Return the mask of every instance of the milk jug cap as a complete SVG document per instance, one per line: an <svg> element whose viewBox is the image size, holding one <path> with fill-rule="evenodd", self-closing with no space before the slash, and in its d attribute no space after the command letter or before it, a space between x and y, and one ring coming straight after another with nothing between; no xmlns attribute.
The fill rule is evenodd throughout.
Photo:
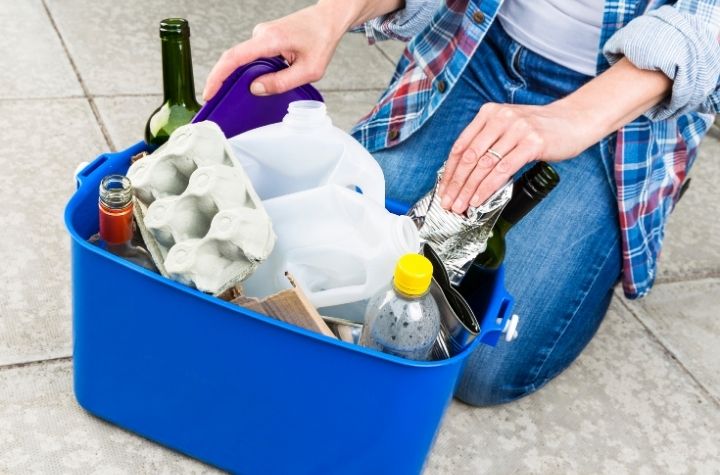
<svg viewBox="0 0 720 475"><path fill-rule="evenodd" d="M409 296L420 296L427 292L430 286L433 273L433 267L431 262L425 257L419 254L410 253L402 256L398 261L394 274L393 283L396 289L402 293Z"/></svg>

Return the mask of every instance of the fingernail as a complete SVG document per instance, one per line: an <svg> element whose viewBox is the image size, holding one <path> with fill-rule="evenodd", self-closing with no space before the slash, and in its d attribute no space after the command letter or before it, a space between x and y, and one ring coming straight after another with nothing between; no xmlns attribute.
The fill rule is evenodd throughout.
<svg viewBox="0 0 720 475"><path fill-rule="evenodd" d="M444 196L442 199L441 203L441 207L447 210L450 208L451 202L452 201L450 197L448 196Z"/></svg>
<svg viewBox="0 0 720 475"><path fill-rule="evenodd" d="M478 207L480 204L480 202L478 198L474 196L470 202L470 206L474 207Z"/></svg>
<svg viewBox="0 0 720 475"><path fill-rule="evenodd" d="M459 145L454 145L451 150L451 153L455 154L459 152L461 148L460 147Z"/></svg>
<svg viewBox="0 0 720 475"><path fill-rule="evenodd" d="M258 82L253 82L250 87L250 90L252 94L257 95L266 95L266 89L264 85L262 83Z"/></svg>
<svg viewBox="0 0 720 475"><path fill-rule="evenodd" d="M207 101L208 99L208 89L206 85L202 93L203 100Z"/></svg>
<svg viewBox="0 0 720 475"><path fill-rule="evenodd" d="M459 199L455 201L455 202L453 205L453 211L456 213L461 213L463 210L464 212L462 201Z"/></svg>

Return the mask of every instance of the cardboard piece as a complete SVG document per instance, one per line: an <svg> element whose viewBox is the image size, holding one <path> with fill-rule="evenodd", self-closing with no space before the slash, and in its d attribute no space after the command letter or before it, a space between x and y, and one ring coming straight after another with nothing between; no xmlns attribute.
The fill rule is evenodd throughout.
<svg viewBox="0 0 720 475"><path fill-rule="evenodd" d="M292 287L263 299L259 299L245 296L235 290L223 296L231 297L233 293L239 293L229 300L230 302L284 322L334 338L337 338L289 274L285 273Z"/></svg>

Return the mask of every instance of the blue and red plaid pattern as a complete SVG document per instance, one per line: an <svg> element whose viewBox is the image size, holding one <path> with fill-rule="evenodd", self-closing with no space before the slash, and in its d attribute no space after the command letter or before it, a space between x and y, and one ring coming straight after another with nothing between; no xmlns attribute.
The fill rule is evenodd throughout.
<svg viewBox="0 0 720 475"><path fill-rule="evenodd" d="M678 198L681 187L696 156L699 143L712 123L713 116L709 114L690 113L669 119L653 121L643 116L619 130L608 142L607 153L614 153L617 200L623 244L623 288L629 298L643 297L650 290L655 279L657 259L661 249L666 221ZM437 110L449 90L459 78L494 20L502 2L497 0L445 0L444 5L437 13L428 27L410 41L399 62L387 90L370 113L353 130L354 135L370 152L393 146L411 135ZM598 63L598 73L610 67L602 52L602 46L615 32L640 15L666 4L672 4L679 10L696 16L716 32L720 23L720 2L712 0L681 0L674 2L663 0L606 0ZM719 104L717 89L707 103ZM390 28L384 29L380 24L380 30L391 36Z"/></svg>

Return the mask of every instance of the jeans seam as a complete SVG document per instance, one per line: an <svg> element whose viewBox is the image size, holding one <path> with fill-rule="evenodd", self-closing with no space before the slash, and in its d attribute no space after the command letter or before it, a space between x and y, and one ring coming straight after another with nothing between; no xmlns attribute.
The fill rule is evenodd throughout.
<svg viewBox="0 0 720 475"><path fill-rule="evenodd" d="M537 379L546 363L557 347L558 343L565 334L570 325L576 316L579 309L586 299L589 294L591 289L599 277L602 269L613 251L613 250L619 239L616 237L613 242L613 246L609 248L599 267L595 273L594 277L587 288L584 292L573 313L567 321L561 332L555 340L552 346L535 370L529 372L531 375L530 382L523 386L529 388L534 390L537 385Z"/></svg>
<svg viewBox="0 0 720 475"><path fill-rule="evenodd" d="M616 140L611 135L599 141L600 152L602 160L602 166L611 189L616 196L617 192L617 189L614 177L612 173L614 169L614 154L611 148L614 148L613 140ZM611 167L607 167L609 163Z"/></svg>
<svg viewBox="0 0 720 475"><path fill-rule="evenodd" d="M512 82L512 84L509 88L509 94L510 104L514 103L514 98L516 91L522 88L527 88L527 83L521 72L516 67L516 60L519 65L521 57L524 51L523 47L519 45L516 45L515 50L512 54L509 64L510 69L515 77Z"/></svg>

